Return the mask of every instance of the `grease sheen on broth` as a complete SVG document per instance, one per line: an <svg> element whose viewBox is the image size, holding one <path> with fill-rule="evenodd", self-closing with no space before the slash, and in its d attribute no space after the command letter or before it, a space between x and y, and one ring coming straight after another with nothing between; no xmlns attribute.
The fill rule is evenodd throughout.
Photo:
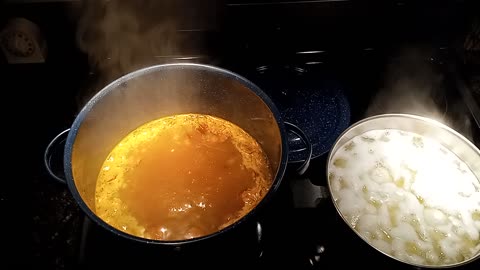
<svg viewBox="0 0 480 270"><path fill-rule="evenodd" d="M239 127L227 121L213 116L197 114L184 114L161 118L145 124L131 132L116 145L106 159L98 176L95 199L97 215L112 226L133 235L150 239L167 240L178 240L194 238L213 233L235 222L254 208L267 192L272 182L272 175L267 158L260 145L246 132Z"/></svg>
<svg viewBox="0 0 480 270"><path fill-rule="evenodd" d="M471 258L480 252L480 183L468 166L453 153L434 140L415 133L392 129L388 130L372 130L351 139L335 152L329 162L329 183L333 198L342 216L365 240L378 249L403 261L423 265L451 265Z"/></svg>

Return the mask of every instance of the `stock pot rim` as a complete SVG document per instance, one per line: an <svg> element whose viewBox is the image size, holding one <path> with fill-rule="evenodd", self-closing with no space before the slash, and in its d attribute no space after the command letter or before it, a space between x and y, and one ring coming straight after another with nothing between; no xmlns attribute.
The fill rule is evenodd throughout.
<svg viewBox="0 0 480 270"><path fill-rule="evenodd" d="M270 98L256 85L242 76L226 69L210 65L194 63L171 63L150 66L142 68L124 75L115 80L104 87L85 104L75 119L71 127L66 140L64 154L64 169L67 185L72 195L84 213L93 221L105 229L119 236L138 242L161 245L178 246L190 243L194 243L217 236L233 229L252 217L257 210L269 201L280 185L285 173L288 161L288 152L287 135L283 120L280 113ZM165 70L181 70L186 69L196 71L207 71L237 81L254 93L262 100L271 112L278 126L281 140L281 150L280 161L271 186L264 198L249 212L232 224L213 233L200 237L191 239L167 241L156 240L144 238L125 233L115 228L104 221L91 210L81 196L75 185L72 168L72 152L76 137L81 126L84 120L88 114L97 103L100 100L129 80L149 74Z"/></svg>

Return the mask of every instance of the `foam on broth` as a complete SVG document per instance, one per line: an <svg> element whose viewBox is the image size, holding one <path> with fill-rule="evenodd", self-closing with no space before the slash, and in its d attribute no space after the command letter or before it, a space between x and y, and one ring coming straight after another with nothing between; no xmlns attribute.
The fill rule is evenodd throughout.
<svg viewBox="0 0 480 270"><path fill-rule="evenodd" d="M480 251L480 183L468 166L453 153L434 140L414 133L391 129L392 130L372 130L351 139L334 153L329 163L329 182L333 197L342 215L365 240L380 250L406 262L425 265L449 265L469 259Z"/></svg>
<svg viewBox="0 0 480 270"><path fill-rule="evenodd" d="M106 222L118 229L140 237L163 240L181 240L207 235L232 224L254 208L267 192L272 182L272 175L267 158L260 145L246 132L239 127L225 120L207 115L193 114L185 114L162 118L143 125L132 132L119 142L107 157L98 176L96 191L96 214Z"/></svg>

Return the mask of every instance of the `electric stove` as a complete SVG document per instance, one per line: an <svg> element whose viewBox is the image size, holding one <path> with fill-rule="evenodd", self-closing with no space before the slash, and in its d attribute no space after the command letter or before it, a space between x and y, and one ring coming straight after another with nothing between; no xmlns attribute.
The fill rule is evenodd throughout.
<svg viewBox="0 0 480 270"><path fill-rule="evenodd" d="M293 52L291 56L284 54L285 60L274 60L255 55L243 55L244 62L226 60L219 65L241 74L262 88L279 108L284 119L297 125L307 133L314 147L314 157L307 172L301 176L296 175L295 168L304 158L305 146L292 135L289 142L293 149L287 174L282 181L281 187L272 200L256 214L254 218L224 235L194 244L175 248L141 244L120 238L84 218L81 228L77 257L78 267L137 265L163 265L185 267L285 267L299 269L335 269L347 267L353 262L358 267L373 269L410 269L414 268L383 255L361 240L340 218L330 198L326 181L326 156L336 137L351 124L369 115L383 112L416 113L433 117L448 124L478 143L478 127L463 100L455 75L451 70L448 49L441 48L424 51L391 51L369 48L355 51L316 50ZM390 65L397 67L412 65L408 70L394 70L400 78L410 73L408 87L435 88L435 93L423 101L419 92L414 98L397 94L396 98L412 102L412 105L401 107L382 107L383 103L389 101L381 96L382 89L389 86L384 80L392 71ZM477 269L480 265L478 260L457 269ZM428 76L428 85L424 84L424 76ZM418 107L414 103L418 101L423 105ZM323 93L322 98L318 98L318 93ZM408 92L413 89L401 89ZM427 100L429 109L425 108Z"/></svg>
<svg viewBox="0 0 480 270"><path fill-rule="evenodd" d="M173 62L197 62L214 65L234 71L255 83L270 96L281 112L284 120L296 124L308 135L314 148L313 158L307 172L300 177L294 171L305 158L305 145L293 134L289 134L289 144L292 149L286 175L274 197L249 220L224 235L179 248L140 244L114 235L89 220L78 207L65 186L52 181L43 166L43 151L51 138L70 125L85 102L107 83L89 63L89 57L77 47L77 24L66 13L65 3L31 4L13 4L1 11L2 21L9 16L23 16L38 24L44 35L49 49L45 64L8 65L0 59L6 80L16 84L20 94L27 92L34 101L32 119L43 123L43 128L34 139L31 169L24 174L33 181L33 260L25 260L19 251L15 265L31 262L37 266L60 269L85 269L102 266L208 267L221 268L242 267L312 269L338 269L352 266L373 269L414 269L376 251L357 236L343 221L335 209L329 195L326 179L327 153L341 132L357 121L377 113L413 113L430 116L449 125L480 146L479 114L475 111L480 101L480 96L464 76L457 43L461 39L474 9L462 1L449 1L436 5L435 1L382 1L368 5L353 1L222 1L222 16L214 22L222 27L211 29L209 24L178 29L177 33L188 41L202 39L208 46L200 50L181 50L175 53L144 55L145 65ZM480 269L479 260L457 268L462 269ZM111 59L105 56L100 62L106 66Z"/></svg>

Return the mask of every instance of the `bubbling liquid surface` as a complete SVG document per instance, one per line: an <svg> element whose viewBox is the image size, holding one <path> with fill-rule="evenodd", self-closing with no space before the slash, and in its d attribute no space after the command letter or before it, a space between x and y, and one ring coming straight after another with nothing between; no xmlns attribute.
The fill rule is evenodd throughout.
<svg viewBox="0 0 480 270"><path fill-rule="evenodd" d="M177 240L194 238L213 233L233 223L252 210L265 195L272 184L272 176L267 158L260 145L247 133L239 127L225 120L207 115L193 114L187 114L167 117L152 121L138 128L125 137L110 153L104 163L98 177L96 189L96 214L106 222L118 229L140 237L162 240Z"/></svg>
<svg viewBox="0 0 480 270"><path fill-rule="evenodd" d="M342 216L365 240L378 249L405 262L424 265L448 265L458 263L473 257L480 252L480 183L468 166L453 153L434 140L414 133L390 129L392 130L372 130L351 139L334 153L329 163L329 182L333 198Z"/></svg>

